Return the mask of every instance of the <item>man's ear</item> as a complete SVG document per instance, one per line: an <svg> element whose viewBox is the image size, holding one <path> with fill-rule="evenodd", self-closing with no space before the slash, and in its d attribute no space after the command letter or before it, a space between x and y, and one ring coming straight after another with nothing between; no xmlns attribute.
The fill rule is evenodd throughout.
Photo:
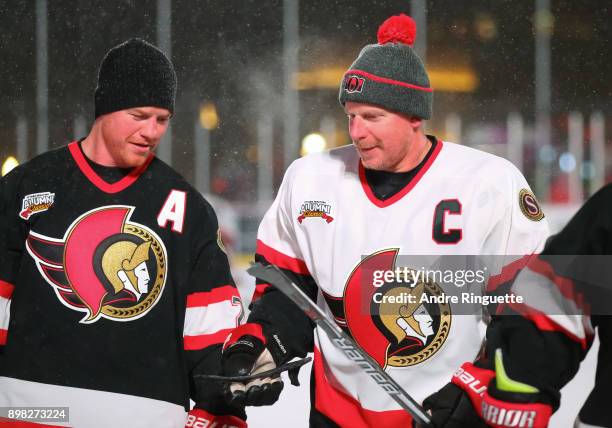
<svg viewBox="0 0 612 428"><path fill-rule="evenodd" d="M413 128L415 131L423 124L423 119L417 117L411 116L410 115L409 119L410 124Z"/></svg>

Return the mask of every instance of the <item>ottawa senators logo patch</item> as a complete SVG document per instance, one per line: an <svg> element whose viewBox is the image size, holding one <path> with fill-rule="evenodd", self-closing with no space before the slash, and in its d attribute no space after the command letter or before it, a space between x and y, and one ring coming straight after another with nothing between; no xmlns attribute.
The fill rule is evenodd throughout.
<svg viewBox="0 0 612 428"><path fill-rule="evenodd" d="M539 221L544 217L544 213L539 205L535 196L532 192L527 189L521 189L519 193L519 205L522 213L530 220L535 221Z"/></svg>
<svg viewBox="0 0 612 428"><path fill-rule="evenodd" d="M344 84L343 89L348 93L361 93L363 89L365 83L365 79L361 77L354 75L347 75L344 80Z"/></svg>
<svg viewBox="0 0 612 428"><path fill-rule="evenodd" d="M373 272L383 270L394 270L399 249L391 249L378 252L363 259L351 274L345 287L344 300L346 322L352 336L361 347L376 360L381 367L406 367L416 365L427 360L437 353L448 338L452 321L450 304L445 303L428 303L434 300L428 297L443 295L443 291L439 285L433 282L421 281L413 285L389 283L378 287L374 287Z"/></svg>
<svg viewBox="0 0 612 428"><path fill-rule="evenodd" d="M30 231L26 243L26 248L34 260L42 276L52 287L61 303L70 309L84 313L81 323L89 324L103 318L115 321L131 321L142 317L156 305L164 289L167 275L167 254L163 241L152 231L144 225L129 221L135 207L128 206L106 206L89 211L77 218L67 229L62 240Z"/></svg>

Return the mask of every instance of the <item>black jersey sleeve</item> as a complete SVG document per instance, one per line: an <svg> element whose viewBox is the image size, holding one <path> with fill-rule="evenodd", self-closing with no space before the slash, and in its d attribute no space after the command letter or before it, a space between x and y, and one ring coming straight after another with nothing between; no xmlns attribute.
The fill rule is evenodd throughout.
<svg viewBox="0 0 612 428"><path fill-rule="evenodd" d="M510 377L530 384L553 393L565 385L576 373L592 342L593 334L591 319L595 325L607 308L608 312L612 302L610 283L612 276L611 242L612 236L612 186L608 185L591 197L563 229L560 233L551 237L540 255L533 256L514 281L512 288L522 287L521 295L525 295L525 306L505 306L492 320L487 333L487 354L491 355L497 347L503 350L504 360L508 361ZM547 307L556 308L552 313L532 308L540 303L542 299L550 299L554 304ZM529 287L537 287L539 294L529 295ZM590 318L594 310L597 314Z"/></svg>
<svg viewBox="0 0 612 428"><path fill-rule="evenodd" d="M313 334L314 324L295 303L273 286L257 278L256 283L256 288L251 305L248 321L261 325L268 342L275 343L285 349L275 355L284 355L283 362L290 360L296 357L303 357L314 349L314 341ZM315 302L317 297L317 285L312 276L308 274L295 272L287 268L280 269ZM255 254L255 260L265 264L271 263L261 254Z"/></svg>
<svg viewBox="0 0 612 428"><path fill-rule="evenodd" d="M229 262L219 235L217 218L212 208L207 202L203 202L203 207L199 218L200 232L194 238L199 249L193 262L188 286L189 290L187 295L183 339L188 369L191 374L220 374L221 366L220 361L222 345L230 331L240 323L243 311L241 300L231 275ZM198 406L215 415L233 414L244 419L245 417L241 410L228 407L222 395L221 385L211 383L206 385L195 381L190 375L191 396Z"/></svg>
<svg viewBox="0 0 612 428"><path fill-rule="evenodd" d="M14 290L19 268L24 251L24 244L27 231L26 222L19 218L20 209L18 195L18 190L23 174L23 169L19 167L0 179L0 354L8 341L8 332L10 317L10 303Z"/></svg>

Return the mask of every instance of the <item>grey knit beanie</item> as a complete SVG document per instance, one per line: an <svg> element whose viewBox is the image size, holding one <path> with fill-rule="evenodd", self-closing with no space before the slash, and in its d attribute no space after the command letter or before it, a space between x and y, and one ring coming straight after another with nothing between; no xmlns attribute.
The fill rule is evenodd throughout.
<svg viewBox="0 0 612 428"><path fill-rule="evenodd" d="M364 47L357 58L344 75L339 92L339 101L343 106L348 101L363 103L369 103L381 106L387 109L424 119L430 119L432 114L433 92L424 64L411 47L414 42L416 34L416 25L413 19L403 14L388 18L380 27L377 34L378 44L371 44Z"/></svg>
<svg viewBox="0 0 612 428"><path fill-rule="evenodd" d="M97 86L95 90L95 118L108 113L129 108L150 106L164 108L173 113L177 81L175 70L171 62L160 49L141 39L133 38L109 50L102 61L99 72Z"/></svg>

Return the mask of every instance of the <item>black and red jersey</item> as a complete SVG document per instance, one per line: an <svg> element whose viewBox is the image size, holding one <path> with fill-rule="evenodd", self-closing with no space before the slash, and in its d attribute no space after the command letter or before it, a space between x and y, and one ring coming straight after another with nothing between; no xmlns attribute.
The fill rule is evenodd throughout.
<svg viewBox="0 0 612 428"><path fill-rule="evenodd" d="M541 254L532 258L511 285L513 293L525 297L525 304L506 307L502 314L494 318L489 328L488 343L491 353L497 347L503 348L504 360L511 361L514 371L510 376L544 390L558 391L577 373L580 363L588 350L596 331L600 340L597 371L594 387L580 413L580 423L575 426L612 427L612 417L607 407L610 401L607 393L612 380L612 246L612 185L607 185L590 198L559 234L550 238Z"/></svg>
<svg viewBox="0 0 612 428"><path fill-rule="evenodd" d="M70 406L72 426L183 426L190 397L196 399L189 374L197 363L199 373L218 371L220 346L229 330L236 326L243 311L239 295L231 277L227 258L219 238L216 215L207 201L174 170L153 156L116 182L110 184L97 174L75 142L37 157L15 169L1 180L0 265L0 349L0 406Z"/></svg>

